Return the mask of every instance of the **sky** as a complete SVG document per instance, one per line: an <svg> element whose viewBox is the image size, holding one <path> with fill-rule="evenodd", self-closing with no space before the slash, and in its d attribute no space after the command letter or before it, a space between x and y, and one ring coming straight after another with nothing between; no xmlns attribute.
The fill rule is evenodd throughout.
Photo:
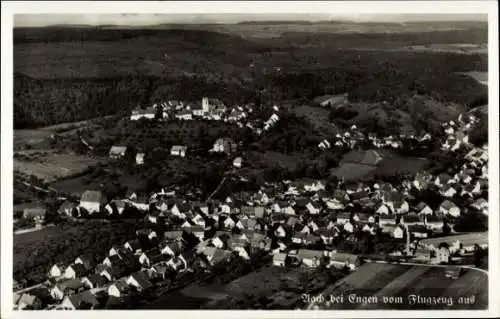
<svg viewBox="0 0 500 319"><path fill-rule="evenodd" d="M14 27L36 27L52 25L113 25L130 26L153 25L165 23L235 23L243 21L282 20L308 20L313 21L335 19L362 21L388 21L399 22L422 21L461 21L465 20L480 21L487 21L487 16L479 14L402 14L395 15L381 14L376 15L370 14L345 14L341 15L323 14L213 14L152 14L143 13L139 14L16 14L14 17Z"/></svg>

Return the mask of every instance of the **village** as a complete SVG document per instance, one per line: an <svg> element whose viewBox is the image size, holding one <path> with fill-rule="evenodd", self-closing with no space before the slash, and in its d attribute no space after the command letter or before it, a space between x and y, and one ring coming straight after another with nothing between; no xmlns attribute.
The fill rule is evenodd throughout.
<svg viewBox="0 0 500 319"><path fill-rule="evenodd" d="M488 233L457 230L456 222L468 214L488 216L488 146L476 147L470 144L467 133L478 123L473 115L461 115L457 120L443 123L444 140L440 140L442 152L467 151L462 164L450 168L447 173L435 175L422 171L397 183L375 180L371 183L345 180L340 176L335 184L321 180L284 181L262 185L259 191L234 193L222 200L191 201L174 189L160 189L150 194L130 190L124 198L108 198L99 190L89 189L82 194L79 201L66 200L59 208L58 214L66 219L79 220L98 215L102 218L119 218L132 215L145 220L149 227L137 229L136 236L118 246L109 247L108 256L80 256L71 263L56 263L47 270L47 280L34 288L18 287L14 292L15 309L46 309L67 310L103 308L111 297L117 302L129 295L140 296L163 286L167 278L171 284L179 276L185 277L200 269L209 273L212 268L233 258L248 260L265 254L273 267L337 268L351 273L367 260L448 265L470 265L475 252L488 248ZM219 100L204 98L199 105L171 101L131 111L130 121L161 119L167 121L172 118L189 121L198 117L216 121L229 121L241 126L246 125L259 135L270 129L280 118L278 105L274 107L272 116L264 123L245 123L241 122L253 109L245 107L226 108ZM418 144L434 139L429 133L418 136L378 136L352 128L330 139L324 139L317 147L323 151L337 145L353 150L346 156L360 163L376 163L383 160L379 150L401 148L403 139L411 139ZM222 136L214 142L211 152L232 156L238 148L238 142L227 136ZM45 207L24 207L23 218L32 218L41 228L47 211ZM110 159L119 160L127 155L127 147L115 144L109 151ZM190 150L184 145L174 145L170 150L170 156L187 157ZM140 152L134 155L136 165L147 165L147 154ZM245 165L245 158L237 155L232 162L235 171ZM356 149L358 144L369 142L372 147L368 150ZM437 203L426 202L425 198L440 199Z"/></svg>

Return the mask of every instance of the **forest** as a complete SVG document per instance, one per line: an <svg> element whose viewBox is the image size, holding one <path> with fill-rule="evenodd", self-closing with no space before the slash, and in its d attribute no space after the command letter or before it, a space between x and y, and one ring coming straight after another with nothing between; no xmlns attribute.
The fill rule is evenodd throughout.
<svg viewBox="0 0 500 319"><path fill-rule="evenodd" d="M402 43L411 44L420 39L424 43L447 43L453 39L454 43L483 43L486 32L479 29L443 32L382 34L377 33L357 35L314 33L290 33L271 41L244 39L234 34L209 31L175 29L141 30L122 30L98 28L70 28L55 27L47 29L23 28L14 30L16 59L14 65L14 125L16 129L37 127L98 117L113 114L127 114L133 108L168 99L198 101L204 96L218 97L229 105L248 103L270 105L286 100L299 100L310 103L315 97L325 94L348 93L351 102L383 102L396 103L399 99L416 94L429 97L439 102L451 102L472 106L487 101L487 87L461 72L476 71L487 72L487 57L479 54L462 54L439 52L395 52L373 49L361 51L352 47L357 43L362 46L366 41L396 46ZM300 47L303 41L336 44L322 47ZM32 55L32 45L36 45L42 51ZM52 59L61 57L65 63L54 64ZM83 66L93 70L86 73Z"/></svg>

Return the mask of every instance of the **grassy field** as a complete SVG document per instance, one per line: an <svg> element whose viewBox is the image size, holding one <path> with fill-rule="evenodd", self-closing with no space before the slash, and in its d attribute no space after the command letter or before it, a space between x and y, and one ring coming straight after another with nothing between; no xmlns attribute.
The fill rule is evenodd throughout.
<svg viewBox="0 0 500 319"><path fill-rule="evenodd" d="M14 244L14 247L21 247L35 243L38 243L50 240L64 234L64 230L59 227L47 227L40 230L27 233L19 234L15 235L13 240ZM20 256L15 254L14 259ZM21 253L21 250L18 251Z"/></svg>
<svg viewBox="0 0 500 319"><path fill-rule="evenodd" d="M355 180L360 179L371 173L377 169L377 167L369 165L349 163L346 163L330 170L332 176L342 177L346 180Z"/></svg>
<svg viewBox="0 0 500 319"><path fill-rule="evenodd" d="M470 76L480 83L486 85L488 84L488 72L481 72L473 71L471 72L467 72L466 74Z"/></svg>
<svg viewBox="0 0 500 319"><path fill-rule="evenodd" d="M339 167L331 169L331 175L342 177L346 180L371 179L376 175L383 176L389 176L399 172L406 172L410 174L414 174L422 169L429 162L425 159L409 157L403 157L389 150L380 151L383 156L383 160L375 166L376 165L368 165L356 163L342 163Z"/></svg>
<svg viewBox="0 0 500 319"><path fill-rule="evenodd" d="M49 152L40 154L41 153L29 154L30 155L24 154L23 159L14 158L14 168L15 170L27 175L34 175L47 182L51 182L66 177L85 172L89 167L98 163L99 161L84 155L62 154L58 154Z"/></svg>
<svg viewBox="0 0 500 319"><path fill-rule="evenodd" d="M372 309L392 309L397 310L412 309L485 309L488 301L487 292L487 276L480 272L473 270L469 270L464 273L456 280L445 277L446 267L411 266L384 264L374 264L370 263L364 265L352 274L327 288L322 294L327 295L344 296L346 302L328 305L328 309ZM424 300L412 305L409 301L409 295L414 295L427 298L432 297L445 297L453 300L449 307L445 304L426 304ZM350 293L359 296L368 296L376 298L377 302L356 302L350 303L347 298ZM469 304L462 302L464 297L472 297L473 302ZM393 301L384 301L384 297L388 298L393 297Z"/></svg>

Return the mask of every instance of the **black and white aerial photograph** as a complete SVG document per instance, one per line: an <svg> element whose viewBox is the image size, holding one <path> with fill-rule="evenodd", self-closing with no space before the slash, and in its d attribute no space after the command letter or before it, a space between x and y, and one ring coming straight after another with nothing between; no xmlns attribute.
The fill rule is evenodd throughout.
<svg viewBox="0 0 500 319"><path fill-rule="evenodd" d="M488 112L494 108L498 117L498 100L489 102L488 88L497 84L488 82L488 13L377 14L357 13L336 13L333 1L330 12L306 13L124 13L17 13L12 16L12 129L12 190L8 212L2 195L2 228L11 236L12 294L12 314L30 310L274 310L489 310L490 267L498 268L498 251L489 251L489 228L498 234L498 225L489 225L489 199ZM498 200L498 187L492 195Z"/></svg>

